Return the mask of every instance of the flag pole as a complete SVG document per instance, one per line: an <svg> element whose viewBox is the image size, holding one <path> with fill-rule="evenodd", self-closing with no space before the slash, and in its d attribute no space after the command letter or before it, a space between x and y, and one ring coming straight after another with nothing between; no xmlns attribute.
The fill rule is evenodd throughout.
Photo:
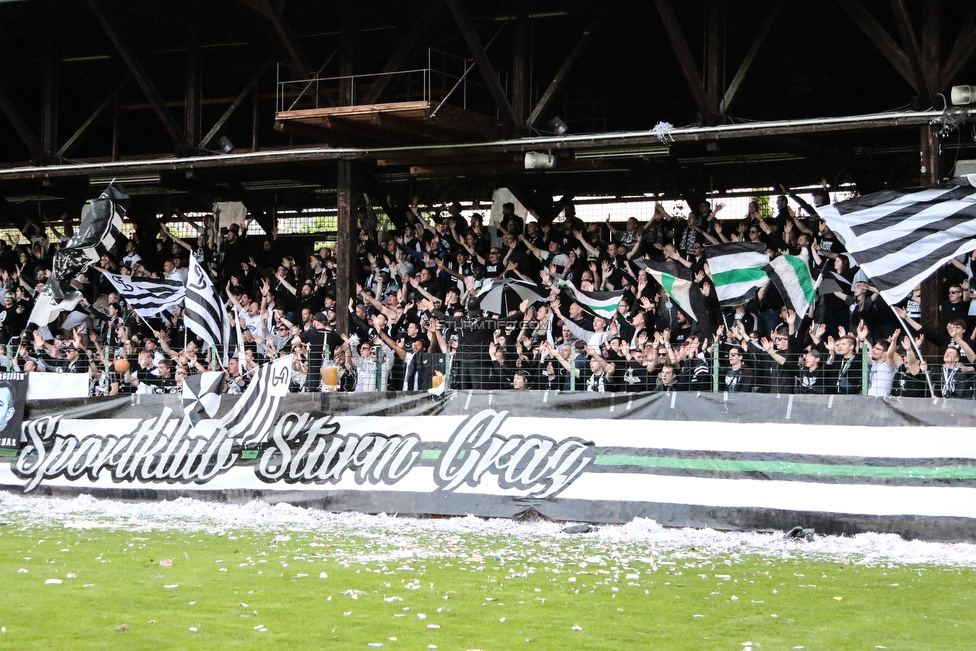
<svg viewBox="0 0 976 651"><path fill-rule="evenodd" d="M902 327L902 331L907 335L912 349L920 361L924 361L924 358L916 342L911 330L907 324L893 307L889 304L889 308L896 317ZM936 398L934 387L927 369L927 367L924 371L927 385L932 398Z"/></svg>

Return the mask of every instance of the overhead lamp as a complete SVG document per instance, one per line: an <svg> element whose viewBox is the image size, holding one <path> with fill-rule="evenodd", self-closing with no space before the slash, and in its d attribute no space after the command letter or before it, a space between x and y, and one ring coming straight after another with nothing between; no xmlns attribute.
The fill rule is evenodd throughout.
<svg viewBox="0 0 976 651"><path fill-rule="evenodd" d="M224 135L219 138L217 142L219 146L221 151L225 154L231 154L235 149L233 144L228 137Z"/></svg>
<svg viewBox="0 0 976 651"><path fill-rule="evenodd" d="M559 117L555 115L547 124L548 130L557 135L563 135L569 131L568 127L564 121Z"/></svg>
<svg viewBox="0 0 976 651"><path fill-rule="evenodd" d="M89 185L95 187L99 187L114 183L124 185L138 185L159 184L161 180L161 174L145 174L141 175L97 175L89 177Z"/></svg>
<svg viewBox="0 0 976 651"><path fill-rule="evenodd" d="M965 176L976 175L976 159L964 159L962 160L957 160L955 166L953 176Z"/></svg>
<svg viewBox="0 0 976 651"><path fill-rule="evenodd" d="M536 152L526 152L524 160L524 167L526 170L541 169L554 169L556 160L554 156L548 153Z"/></svg>
<svg viewBox="0 0 976 651"><path fill-rule="evenodd" d="M959 86L953 86L951 89L950 97L952 105L962 106L976 103L976 86L963 85Z"/></svg>
<svg viewBox="0 0 976 651"><path fill-rule="evenodd" d="M578 150L574 153L574 157L578 160L608 158L641 157L648 156L666 156L670 155L670 146L661 144L663 145L643 145L612 147L595 148L583 150Z"/></svg>

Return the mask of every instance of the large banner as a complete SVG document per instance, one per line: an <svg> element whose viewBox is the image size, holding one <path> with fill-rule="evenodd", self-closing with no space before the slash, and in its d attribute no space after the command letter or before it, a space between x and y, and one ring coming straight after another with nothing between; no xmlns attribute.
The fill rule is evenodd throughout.
<svg viewBox="0 0 976 651"><path fill-rule="evenodd" d="M665 525L784 530L799 525L831 533L885 531L934 540L976 540L976 441L967 428L974 416L946 410L963 403L894 403L862 398L733 396L684 394L622 395L469 392L436 397L389 393L368 396L288 395L264 439L255 444L231 436L219 417L193 420L181 413L179 399L151 396L60 405L33 402L18 450L0 458L0 486L25 492L168 499L183 495L210 499L283 501L333 510L512 517L526 513L561 520L616 523L647 516ZM870 426L860 421L888 423L886 427ZM928 417L932 426L918 427Z"/></svg>

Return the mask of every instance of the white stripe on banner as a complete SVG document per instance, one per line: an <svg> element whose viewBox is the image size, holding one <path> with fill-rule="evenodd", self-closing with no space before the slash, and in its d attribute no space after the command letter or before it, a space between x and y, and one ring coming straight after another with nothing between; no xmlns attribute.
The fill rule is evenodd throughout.
<svg viewBox="0 0 976 651"><path fill-rule="evenodd" d="M498 430L498 435L507 436L537 432L557 432L565 436L581 437L601 447L642 448L758 453L764 452L790 454L884 458L976 458L976 437L964 429L941 427L925 427L925 437L920 437L918 427L831 426L790 424L791 436L783 436L782 424L764 424L723 422L720 427L710 422L683 422L680 429L660 425L658 421L636 420L616 420L522 417L510 416ZM339 416L334 418L344 432L367 434L381 426L385 434L406 434L423 431L423 441L446 442L467 416L402 417Z"/></svg>
<svg viewBox="0 0 976 651"><path fill-rule="evenodd" d="M833 426L789 424L790 436L783 436L783 424L682 422L680 429L654 420L581 420L564 418L509 417L497 431L502 436L531 432L559 432L566 436L579 436L601 447L620 447L709 451L887 458L961 458L976 459L976 438L966 429L942 427L926 427L922 437L918 427ZM376 427L376 421L369 425L351 417L337 418L344 430L369 432L368 426ZM403 427L420 427L416 419L404 419ZM424 434L425 441L443 428L436 426ZM383 422L401 420L384 417Z"/></svg>
<svg viewBox="0 0 976 651"><path fill-rule="evenodd" d="M903 515L976 518L976 488L931 486L926 487L904 486L884 486L860 484L832 484L795 481L724 479L614 473L594 474L583 474L559 495L559 499L627 501L632 500L713 507L777 509L795 511L885 516Z"/></svg>
<svg viewBox="0 0 976 651"><path fill-rule="evenodd" d="M497 433L502 436L554 431L562 436L577 436L602 447L664 449L690 451L704 451L902 459L927 459L931 458L976 459L976 437L967 429L927 426L922 437L917 427L832 426L789 424L790 436L783 436L782 424L759 424L723 422L719 428L716 423L688 421L679 429L663 426L659 421L637 420L618 420L521 417L506 418ZM469 415L403 417L339 416L334 419L343 432L363 435L380 431L386 435L404 435L421 432L424 442L445 443ZM93 435L121 435L139 426L139 419L114 419L64 419L59 422L59 432L72 435L79 439Z"/></svg>

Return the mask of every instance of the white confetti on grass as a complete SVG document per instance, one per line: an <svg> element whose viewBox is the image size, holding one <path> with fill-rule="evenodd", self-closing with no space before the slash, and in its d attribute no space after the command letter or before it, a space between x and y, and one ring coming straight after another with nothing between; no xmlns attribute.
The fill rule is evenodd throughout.
<svg viewBox="0 0 976 651"><path fill-rule="evenodd" d="M814 560L829 560L870 565L895 562L976 568L976 544L907 541L894 534L865 533L849 537L819 536L812 542L802 543L784 540L781 533L723 532L710 529L666 528L649 519L639 518L622 525L600 526L595 532L581 536L561 533L564 522L520 522L504 519L484 519L475 517L426 519L354 513L331 513L279 503L274 505L257 501L239 505L207 502L185 498L159 502L123 502L86 496L69 499L29 496L0 492L0 513L29 527L42 528L59 525L70 528L122 530L135 532L168 531L223 533L245 529L261 532L288 530L307 533L331 530L364 539L394 539L396 543L343 560L354 562L370 561L395 562L402 559L415 563L453 555L441 544L430 544L430 538L452 535L508 536L531 543L584 540L612 547L630 543L652 545L659 554L682 552L692 547L702 554L753 554L780 558L784 553ZM277 536L275 543L289 542L290 536ZM405 589L420 589L419 584L408 584ZM597 556L592 562L597 565L606 561Z"/></svg>

